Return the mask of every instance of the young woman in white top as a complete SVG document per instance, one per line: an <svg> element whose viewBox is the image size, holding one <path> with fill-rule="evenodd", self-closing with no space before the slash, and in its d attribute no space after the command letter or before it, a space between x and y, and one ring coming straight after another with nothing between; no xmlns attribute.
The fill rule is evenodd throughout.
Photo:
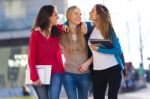
<svg viewBox="0 0 150 99"><path fill-rule="evenodd" d="M111 21L110 15L108 10L104 5L100 4L96 4L93 8L90 13L90 20L94 22L94 26L95 26L89 38L88 45L90 46L93 56L93 66L92 79L93 87L94 99L105 99L105 94L107 86L108 86L108 99L117 99L118 90L119 90L122 77L121 74L121 70L125 69L124 68L123 63L120 57L120 56L122 53L121 47L118 39L114 31ZM91 44L90 39L98 39L109 40L112 42L113 46L112 48L106 48L96 45Z"/></svg>

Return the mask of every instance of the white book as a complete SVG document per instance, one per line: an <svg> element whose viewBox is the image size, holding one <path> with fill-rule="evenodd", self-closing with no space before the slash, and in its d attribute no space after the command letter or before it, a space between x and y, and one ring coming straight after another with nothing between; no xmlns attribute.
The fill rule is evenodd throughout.
<svg viewBox="0 0 150 99"><path fill-rule="evenodd" d="M46 84L44 85L50 84L51 74L51 67L52 69L51 65L36 65L36 69L40 80L41 80L42 84ZM32 84L32 80L30 78L30 72L29 68L26 69L25 78L25 84Z"/></svg>

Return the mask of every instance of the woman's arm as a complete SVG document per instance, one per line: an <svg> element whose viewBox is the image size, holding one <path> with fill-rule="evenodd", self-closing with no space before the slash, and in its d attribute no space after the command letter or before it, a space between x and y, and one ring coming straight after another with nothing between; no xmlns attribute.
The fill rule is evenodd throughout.
<svg viewBox="0 0 150 99"><path fill-rule="evenodd" d="M109 49L106 48L102 48L100 47L96 50L99 52L107 54L120 54L121 52L120 48L117 46L117 47Z"/></svg>
<svg viewBox="0 0 150 99"><path fill-rule="evenodd" d="M99 47L95 48L94 49L99 52L107 54L121 54L122 53L121 48L121 44L120 46L119 40L114 34L113 32L112 34L112 38L113 42L112 40L114 47L110 49L106 48Z"/></svg>
<svg viewBox="0 0 150 99"><path fill-rule="evenodd" d="M36 61L35 63L36 58L35 60L36 56L36 50L37 46L36 37L36 31L33 31L31 34L29 42L29 61L28 59L30 70L30 76L32 81L35 81L39 79L38 76L37 71L35 65L36 67Z"/></svg>
<svg viewBox="0 0 150 99"><path fill-rule="evenodd" d="M90 57L87 61L80 65L79 71L80 70L82 72L86 72L89 68L90 65L93 61L93 57Z"/></svg>

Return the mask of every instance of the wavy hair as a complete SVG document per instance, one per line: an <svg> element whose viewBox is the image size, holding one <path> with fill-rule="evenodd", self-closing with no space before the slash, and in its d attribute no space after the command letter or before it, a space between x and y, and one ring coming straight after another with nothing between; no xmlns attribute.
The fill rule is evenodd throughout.
<svg viewBox="0 0 150 99"><path fill-rule="evenodd" d="M113 26L111 20L110 14L108 9L103 5L101 4L96 4L96 11L99 16L100 23L99 24L99 28L102 33L103 37L106 39L110 39L111 37L110 38L110 33L113 29L114 32Z"/></svg>
<svg viewBox="0 0 150 99"><path fill-rule="evenodd" d="M68 22L69 30L70 31L66 33L67 37L66 41L67 39L65 46L66 44L66 47L67 51L72 52L73 50L71 43L72 41L72 31L70 30L72 30L69 24L70 23L70 19L71 15L72 14L74 10L78 8L77 6L72 6L68 8L66 13L66 17ZM81 24L79 24L79 26L78 24L76 28L77 34L78 44L78 48L76 48L80 50L78 51L83 51L83 50L85 47L85 39L83 33L81 31Z"/></svg>
<svg viewBox="0 0 150 99"><path fill-rule="evenodd" d="M60 35L58 34L60 34L58 29L57 26L52 26L51 31L49 31L50 24L49 19L53 14L55 9L55 7L51 5L46 5L42 7L40 8L42 9L40 9L35 21L33 28L33 29L37 27L40 27L42 31L45 31L45 35L48 36L50 33L52 37L56 37Z"/></svg>

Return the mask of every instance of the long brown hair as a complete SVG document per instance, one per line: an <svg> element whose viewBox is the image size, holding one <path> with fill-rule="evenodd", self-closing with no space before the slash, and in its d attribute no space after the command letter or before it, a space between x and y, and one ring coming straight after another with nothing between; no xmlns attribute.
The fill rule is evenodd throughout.
<svg viewBox="0 0 150 99"><path fill-rule="evenodd" d="M79 8L76 6L72 6L68 8L66 13L66 17L68 22L69 30L70 31L66 33L67 37L66 41L67 39L65 46L66 44L66 47L67 51L72 52L73 49L71 44L72 40L72 31L70 30L72 30L69 24L70 23L70 19L71 15L76 8ZM79 24L79 26L78 24L76 28L78 43L78 47L79 51L83 51L83 50L85 47L85 39L83 33L81 31L81 24Z"/></svg>
<svg viewBox="0 0 150 99"><path fill-rule="evenodd" d="M40 27L41 31L45 31L45 35L48 36L50 33L52 37L55 37L59 35L60 34L57 28L57 26L52 26L51 31L49 29L50 25L49 18L53 15L55 7L51 5L46 5L42 7L40 8L42 9L40 9L35 21L33 28L33 29L37 27Z"/></svg>
<svg viewBox="0 0 150 99"><path fill-rule="evenodd" d="M99 28L105 40L106 39L110 39L110 33L111 31L109 30L114 30L113 27L111 20L111 19L109 11L104 5L100 4L96 4L96 11L99 16L100 21L99 26Z"/></svg>

